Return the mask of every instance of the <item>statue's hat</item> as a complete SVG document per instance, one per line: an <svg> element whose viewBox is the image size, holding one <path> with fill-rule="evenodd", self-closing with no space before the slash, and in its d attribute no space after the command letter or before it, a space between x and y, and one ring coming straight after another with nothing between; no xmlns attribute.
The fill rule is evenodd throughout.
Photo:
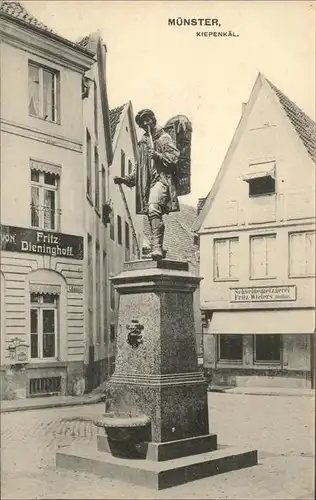
<svg viewBox="0 0 316 500"><path fill-rule="evenodd" d="M135 118L135 120L138 126L140 126L145 116L149 116L155 120L156 122L156 118L155 115L153 111L149 109L143 109L138 112Z"/></svg>

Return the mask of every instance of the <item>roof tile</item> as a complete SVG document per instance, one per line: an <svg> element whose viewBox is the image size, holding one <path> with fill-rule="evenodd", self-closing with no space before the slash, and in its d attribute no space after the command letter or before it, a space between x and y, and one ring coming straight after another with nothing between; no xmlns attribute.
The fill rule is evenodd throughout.
<svg viewBox="0 0 316 500"><path fill-rule="evenodd" d="M27 11L21 2L9 1L0 0L0 14L4 15L9 16L14 19L24 23L30 27L34 27L41 31L51 35L53 38L58 39L66 43L76 49L85 50L83 51L91 52L89 48L85 44L88 40L84 43L77 43L70 40L62 36L46 25Z"/></svg>
<svg viewBox="0 0 316 500"><path fill-rule="evenodd" d="M269 85L276 94L285 112L296 131L303 143L307 151L311 157L315 162L316 158L316 135L315 122L307 115L292 101L272 83L268 80Z"/></svg>
<svg viewBox="0 0 316 500"><path fill-rule="evenodd" d="M77 41L78 45L82 46L84 48L88 48L88 45L90 36L88 35L86 36L85 36Z"/></svg>
<svg viewBox="0 0 316 500"><path fill-rule="evenodd" d="M27 23L40 29L50 33L54 33L54 31L36 18L30 14L28 12L23 6L20 2L10 1L0 1L0 12L2 12Z"/></svg>
<svg viewBox="0 0 316 500"><path fill-rule="evenodd" d="M120 122L121 117L125 104L122 105L111 110L110 111L110 123L111 135L111 139L113 140L115 133L117 127Z"/></svg>

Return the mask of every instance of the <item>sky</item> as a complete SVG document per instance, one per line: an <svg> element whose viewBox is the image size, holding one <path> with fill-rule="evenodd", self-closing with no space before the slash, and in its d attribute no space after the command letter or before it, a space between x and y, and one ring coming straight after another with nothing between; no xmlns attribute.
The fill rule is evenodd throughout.
<svg viewBox="0 0 316 500"><path fill-rule="evenodd" d="M179 113L184 114L191 120L193 129L191 163L191 194L181 198L181 202L196 205L198 198L208 195L232 139L241 115L243 101L247 102L258 73L261 72L311 117L315 120L315 2L295 1L238 1L161 1L110 0L98 1L55 0L45 1L22 1L26 9L62 36L73 41L99 29L107 48L107 83L110 109L131 100L135 114L142 108L154 109L159 123L163 126L169 118ZM185 18L219 19L220 27L168 25L168 20ZM231 30L237 37L197 37L196 32L213 31L227 32Z"/></svg>

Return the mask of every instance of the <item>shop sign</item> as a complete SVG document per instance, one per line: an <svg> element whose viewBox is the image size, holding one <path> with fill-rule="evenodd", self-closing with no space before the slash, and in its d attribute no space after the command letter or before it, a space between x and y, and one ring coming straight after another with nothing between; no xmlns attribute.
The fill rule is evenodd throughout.
<svg viewBox="0 0 316 500"><path fill-rule="evenodd" d="M0 234L1 250L23 253L29 253L47 255L58 257L69 258L83 260L83 237L72 235L18 227L12 226L0 225Z"/></svg>
<svg viewBox="0 0 316 500"><path fill-rule="evenodd" d="M230 288L230 302L257 302L280 301L296 301L296 285L290 285L288 286L268 286L252 287Z"/></svg>

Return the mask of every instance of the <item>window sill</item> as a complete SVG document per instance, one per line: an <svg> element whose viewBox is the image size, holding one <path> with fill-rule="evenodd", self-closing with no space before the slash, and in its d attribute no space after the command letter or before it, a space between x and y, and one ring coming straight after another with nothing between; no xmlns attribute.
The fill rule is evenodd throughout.
<svg viewBox="0 0 316 500"><path fill-rule="evenodd" d="M256 366L266 367L273 366L281 366L281 361L274 361L270 360L272 361L254 361L253 365Z"/></svg>
<svg viewBox="0 0 316 500"><path fill-rule="evenodd" d="M307 274L305 275L289 275L288 278L290 279L294 279L311 278L315 278L316 275L314 274Z"/></svg>
<svg viewBox="0 0 316 500"><path fill-rule="evenodd" d="M248 279L252 281L265 280L275 280L278 278L275 276L271 276L267 277L251 277Z"/></svg>
<svg viewBox="0 0 316 500"><path fill-rule="evenodd" d="M66 368L68 364L67 362L54 360L53 361L45 360L29 360L28 367L28 369L52 368Z"/></svg>
<svg viewBox="0 0 316 500"><path fill-rule="evenodd" d="M46 119L40 116L29 114L29 117L37 119L45 122L48 123L60 126L61 124L60 120L54 121Z"/></svg>
<svg viewBox="0 0 316 500"><path fill-rule="evenodd" d="M91 198L89 194L90 193L86 193L86 197L91 206L93 207L93 203Z"/></svg>
<svg viewBox="0 0 316 500"><path fill-rule="evenodd" d="M278 193L274 192L270 192L272 193L265 193L259 194L249 195L249 198L254 198L266 196L274 196Z"/></svg>
<svg viewBox="0 0 316 500"><path fill-rule="evenodd" d="M239 278L214 278L213 281L216 282L239 282Z"/></svg>
<svg viewBox="0 0 316 500"><path fill-rule="evenodd" d="M229 365L235 364L233 365L239 365L243 363L243 361L242 359L238 360L227 360L221 359L217 361L218 364Z"/></svg>
<svg viewBox="0 0 316 500"><path fill-rule="evenodd" d="M216 361L216 367L219 368L239 368L243 366L243 362L242 360L238 361L237 360L231 361L226 360Z"/></svg>

